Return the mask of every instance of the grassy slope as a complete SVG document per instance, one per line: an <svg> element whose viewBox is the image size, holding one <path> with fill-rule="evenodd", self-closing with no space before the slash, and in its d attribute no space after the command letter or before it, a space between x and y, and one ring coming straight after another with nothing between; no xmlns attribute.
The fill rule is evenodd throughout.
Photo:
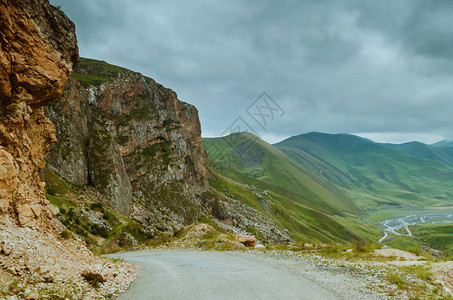
<svg viewBox="0 0 453 300"><path fill-rule="evenodd" d="M448 206L452 204L449 200L453 198L453 169L439 162L414 156L388 148L359 137L348 135L332 135L316 133L312 133L291 138L275 145L278 148L294 161L317 176L321 176L329 182L342 188L359 208L371 210L370 215L375 209L382 218L386 218L386 214L382 213L382 209L387 209L390 215L396 209L411 209L440 206Z"/></svg>
<svg viewBox="0 0 453 300"><path fill-rule="evenodd" d="M444 224L419 224L415 226L411 226L411 230L415 238L418 243L423 244L431 248L442 250L447 257L453 257L453 224Z"/></svg>
<svg viewBox="0 0 453 300"><path fill-rule="evenodd" d="M211 186L220 191L229 190L236 199L240 199L245 203L254 208L263 211L273 218L278 224L288 229L295 239L301 241L315 240L325 242L332 242L349 241L357 237L368 240L375 240L379 234L376 227L366 224L355 217L360 210L351 203L342 190L333 186L321 178L313 176L273 146L247 133L239 133L231 141L225 138L203 139L204 146L210 158L211 168L219 172L211 181ZM246 188L220 175L221 174L235 181L269 191L268 210L264 209L254 193L249 193Z"/></svg>
<svg viewBox="0 0 453 300"><path fill-rule="evenodd" d="M117 77L118 73L123 72L128 70L119 66L111 65L103 61L91 59L81 57L76 69L72 72L71 77L80 82L82 86L98 85L104 82L108 82Z"/></svg>
<svg viewBox="0 0 453 300"><path fill-rule="evenodd" d="M248 133L240 133L229 137L204 139L204 145L210 159L211 168L225 176L243 184L253 185L264 190L269 190L272 200L268 202L270 208L264 209L253 194L244 194L242 185L226 187L231 191L235 191L236 197L252 207L264 211L283 227L288 228L295 238L301 240L313 238L323 241L347 240L351 233L372 240L379 234L375 227L369 225L354 217L358 215L373 221L377 221L410 213L436 212L436 207L451 206L453 197L453 170L445 163L425 157L421 157L358 137L344 134L334 135L315 133L294 137L272 146ZM228 179L216 175L210 184L221 191L227 185ZM392 243L397 244L406 243L407 248L417 247L417 241L400 241L396 239ZM339 233L335 237L332 232Z"/></svg>
<svg viewBox="0 0 453 300"><path fill-rule="evenodd" d="M348 242L355 239L359 239L371 241L375 241L379 235L379 230L374 226L354 218L346 218L330 215L304 205L271 191L267 191L267 195L263 198L259 199L255 192L258 188L253 188L249 185L243 185L225 177L214 171L210 183L213 188L222 193L225 193L259 211L269 216L279 225L287 229L294 239L299 242L318 242L329 243Z"/></svg>
<svg viewBox="0 0 453 300"><path fill-rule="evenodd" d="M393 235L384 243L391 247L400 249L420 254L426 254L426 253L421 246L423 246L442 251L444 257L449 259L453 258L453 224L437 223L439 224L420 224L409 226L413 236L399 236Z"/></svg>
<svg viewBox="0 0 453 300"><path fill-rule="evenodd" d="M202 141L210 159L212 169L219 171L223 175L243 183L252 184L262 189L267 189L286 197L300 204L329 213L343 215L357 212L357 208L350 204L343 192L322 179L312 176L302 167L286 157L280 150L248 133L239 133L234 135L234 140L227 140L227 138L207 138Z"/></svg>
<svg viewBox="0 0 453 300"><path fill-rule="evenodd" d="M390 149L398 150L398 151L415 156L439 162L451 167L453 167L453 148L443 147L435 147L418 142L408 142L410 143L398 144L381 144L381 145Z"/></svg>

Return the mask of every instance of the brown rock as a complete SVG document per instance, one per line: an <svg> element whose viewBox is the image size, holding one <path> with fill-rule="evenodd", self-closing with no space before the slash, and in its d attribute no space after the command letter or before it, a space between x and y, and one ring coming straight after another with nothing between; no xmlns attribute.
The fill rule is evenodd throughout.
<svg viewBox="0 0 453 300"><path fill-rule="evenodd" d="M12 247L10 245L3 242L2 243L1 245L0 243L1 252L7 256L12 252Z"/></svg>
<svg viewBox="0 0 453 300"><path fill-rule="evenodd" d="M25 299L30 300L37 300L41 299L40 295L36 292L32 292L34 293L30 293Z"/></svg>
<svg viewBox="0 0 453 300"><path fill-rule="evenodd" d="M93 185L101 195L101 199L124 214L132 215L143 222L151 220L149 225L165 224L169 229L194 222L200 215L200 204L202 195L209 187L209 170L207 156L202 145L200 124L196 107L179 100L175 92L138 73L121 69L107 81L97 85L82 83L70 78L65 86L62 98L50 104L46 109L46 114L55 125L59 142L53 146L46 158L49 168L68 181L78 185ZM81 59L80 64L76 67L75 72L88 75L104 74L109 68L103 69L108 64L100 61ZM140 199L144 206L133 205L133 197Z"/></svg>
<svg viewBox="0 0 453 300"><path fill-rule="evenodd" d="M45 196L44 185L39 179L38 172L44 165L44 156L48 151L51 143L56 141L54 126L44 114L43 105L60 96L67 79L78 58L77 44L74 24L58 9L50 5L48 0L9 0L0 2L0 169L0 230L1 252L1 273L7 272L22 282L27 282L31 274L30 270L35 270L39 266L50 269L50 273L43 276L44 281L52 281L53 276L66 280L68 285L75 285L81 268L85 269L94 265L110 264L94 257L82 243L75 240L65 241L62 247L58 237L60 230L52 221L55 211ZM124 264L118 270L121 278L127 285L132 277L123 271ZM113 284L108 292L112 293L123 285L120 281ZM52 255L58 262L48 263L45 258ZM94 291L96 299L101 293Z"/></svg>
<svg viewBox="0 0 453 300"><path fill-rule="evenodd" d="M0 99L14 99L24 102L32 107L38 107L60 95L63 87L78 58L78 50L74 24L60 11L49 5L48 1L42 0L12 0L1 2L0 7L0 37L2 41L0 56Z"/></svg>
<svg viewBox="0 0 453 300"><path fill-rule="evenodd" d="M237 241L247 247L255 247L256 245L256 238L252 236L243 235L239 234L238 233L235 237Z"/></svg>
<svg viewBox="0 0 453 300"><path fill-rule="evenodd" d="M0 37L1 41L0 64L0 213L13 215L20 225L33 226L37 224L34 220L52 213L42 213L42 203L47 203L38 175L38 170L44 166L44 155L48 151L50 143L55 141L54 127L44 115L42 106L60 95L64 85L78 58L78 51L74 24L60 11L44 0L11 0L0 2Z"/></svg>

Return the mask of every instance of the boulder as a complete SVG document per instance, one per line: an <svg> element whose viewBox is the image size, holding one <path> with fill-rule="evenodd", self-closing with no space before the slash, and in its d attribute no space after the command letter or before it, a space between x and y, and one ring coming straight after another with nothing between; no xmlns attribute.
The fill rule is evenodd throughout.
<svg viewBox="0 0 453 300"><path fill-rule="evenodd" d="M250 236L246 235L237 234L235 237L237 241L247 247L255 247L256 245L256 239L254 236Z"/></svg>

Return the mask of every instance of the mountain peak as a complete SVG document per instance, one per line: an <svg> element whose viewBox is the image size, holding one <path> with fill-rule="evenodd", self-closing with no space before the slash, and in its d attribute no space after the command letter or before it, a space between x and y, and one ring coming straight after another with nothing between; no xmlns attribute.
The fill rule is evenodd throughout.
<svg viewBox="0 0 453 300"><path fill-rule="evenodd" d="M432 144L431 145L431 146L439 148L445 148L449 147L447 148L453 147L453 141L451 140L443 140L436 143Z"/></svg>

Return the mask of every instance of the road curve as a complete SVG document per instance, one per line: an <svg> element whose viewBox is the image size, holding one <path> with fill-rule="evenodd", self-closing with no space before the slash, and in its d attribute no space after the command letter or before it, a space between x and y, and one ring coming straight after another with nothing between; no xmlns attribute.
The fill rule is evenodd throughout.
<svg viewBox="0 0 453 300"><path fill-rule="evenodd" d="M275 258L267 258L240 252L215 252L181 251L138 252L120 253L109 256L122 259L142 266L140 273L127 292L119 296L118 300L165 299L292 299L344 299L332 291L304 275L303 271L288 265L282 264L280 260Z"/></svg>

